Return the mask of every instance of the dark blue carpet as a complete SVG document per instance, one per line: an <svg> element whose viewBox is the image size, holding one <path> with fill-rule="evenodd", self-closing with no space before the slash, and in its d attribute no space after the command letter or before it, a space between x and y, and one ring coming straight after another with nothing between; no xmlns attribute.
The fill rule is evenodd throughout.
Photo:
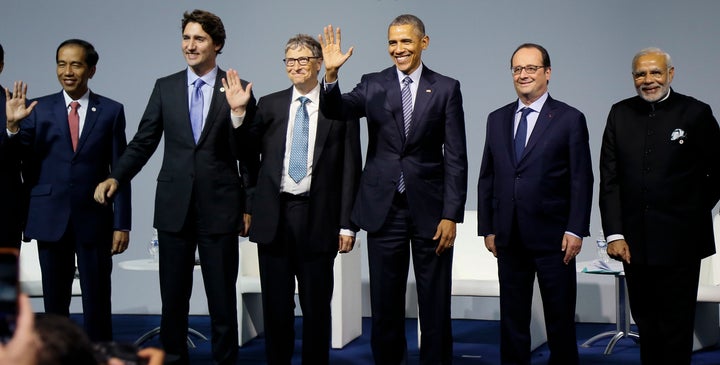
<svg viewBox="0 0 720 365"><path fill-rule="evenodd" d="M483 320L453 320L454 353L453 365L468 365L499 364L499 322ZM611 355L602 355L608 340L602 339L588 348L579 347L581 364L594 365L618 364L631 365L640 364L639 355L639 347L630 339L622 339L616 345ZM331 364L344 365L368 365L373 363L370 348L370 319L363 318L363 335L350 343L342 350L331 350L330 354ZM159 325L159 316L151 315L114 315L113 320L115 340L121 342L133 342L142 334ZM258 337L241 347L239 353L239 364L256 365L264 364L264 338ZM199 365L212 364L210 342L194 339L197 348L190 350L191 363ZM417 348L417 331L415 319L408 319L406 323L410 365L419 364L419 352ZM720 365L720 346L716 346L693 354L692 365ZM598 333L614 329L615 325L579 323L577 327L578 345ZM209 316L191 316L189 320L190 326L209 337L210 329ZM532 353L532 364L546 364L549 354L547 346L543 345ZM293 364L300 364L301 339L297 338ZM299 338L302 321L299 317L296 321L295 332ZM159 346L158 338L152 338L146 345ZM81 315L72 315L73 320L81 321Z"/></svg>

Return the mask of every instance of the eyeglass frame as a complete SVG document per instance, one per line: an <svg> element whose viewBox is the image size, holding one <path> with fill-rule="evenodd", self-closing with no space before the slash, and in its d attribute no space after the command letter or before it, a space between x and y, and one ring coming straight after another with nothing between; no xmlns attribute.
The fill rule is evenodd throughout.
<svg viewBox="0 0 720 365"><path fill-rule="evenodd" d="M292 58L285 58L282 60L286 67L293 67L297 61L300 66L304 66L308 65L311 59L319 59L323 57L317 56L302 56L304 57Z"/></svg>
<svg viewBox="0 0 720 365"><path fill-rule="evenodd" d="M526 73L530 75L534 75L539 69L543 68L547 68L549 66L544 66L528 65L526 66L518 66L512 67L510 68L512 75L517 75L521 74L524 69Z"/></svg>

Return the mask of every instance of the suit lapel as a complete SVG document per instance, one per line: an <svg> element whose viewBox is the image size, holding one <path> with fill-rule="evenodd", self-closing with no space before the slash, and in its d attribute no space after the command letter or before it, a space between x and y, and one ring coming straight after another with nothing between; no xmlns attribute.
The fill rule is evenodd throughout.
<svg viewBox="0 0 720 365"><path fill-rule="evenodd" d="M401 92L395 67L394 66L385 70L386 74L384 87L386 92L386 104L390 109L395 121L397 130L404 145L406 138L404 132L404 123Z"/></svg>
<svg viewBox="0 0 720 365"><path fill-rule="evenodd" d="M89 97L89 102L87 106L85 119L81 135L79 137L76 153L79 153L96 124L100 111L99 99L96 94L90 92ZM69 125L68 130L69 132Z"/></svg>
<svg viewBox="0 0 720 365"><path fill-rule="evenodd" d="M197 144L198 146L202 144L213 125L218 120L222 120L222 116L220 114L224 112L230 112L224 106L226 105L225 101L226 99L224 86L223 88L221 80L225 76L225 72L219 68L217 73L210 107L199 139ZM185 102L186 106L188 109L188 125L190 128L190 134L192 137L192 127L189 122L189 108ZM186 84L186 94L188 88Z"/></svg>
<svg viewBox="0 0 720 365"><path fill-rule="evenodd" d="M68 108L65 104L64 96L62 91L56 95L52 108L52 112L54 116L53 120L56 120L58 123L58 128L67 144L69 151L72 151L72 140L70 134L68 120Z"/></svg>
<svg viewBox="0 0 720 365"><path fill-rule="evenodd" d="M507 155L510 156L510 160L517 166L519 158L515 156L514 145L514 126L516 110L517 106L517 102L510 104L506 106L504 112L502 116L504 126L501 130L501 140L507 141L507 143L503 143L507 150Z"/></svg>
<svg viewBox="0 0 720 365"><path fill-rule="evenodd" d="M531 153L534 148L537 144L544 132L546 131L550 124L554 115L553 113L554 107L554 103L553 99L548 96L546 101L543 106L542 110L540 111L535 125L523 153L523 157Z"/></svg>
<svg viewBox="0 0 720 365"><path fill-rule="evenodd" d="M422 116L426 115L425 112L433 96L433 85L435 81L434 72L426 67L424 67L418 87L414 105L411 126L408 135L408 140L412 140L414 136L422 135L421 131L427 126ZM406 147L409 143L405 143Z"/></svg>

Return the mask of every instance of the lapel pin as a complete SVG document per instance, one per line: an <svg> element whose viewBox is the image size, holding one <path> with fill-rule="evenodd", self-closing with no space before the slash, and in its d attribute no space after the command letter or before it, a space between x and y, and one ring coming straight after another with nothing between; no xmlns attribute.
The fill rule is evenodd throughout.
<svg viewBox="0 0 720 365"><path fill-rule="evenodd" d="M91 111L95 112L96 111L96 107L92 107L91 110Z"/></svg>
<svg viewBox="0 0 720 365"><path fill-rule="evenodd" d="M221 93L225 92L225 88L223 87L222 86L219 90Z"/></svg>
<svg viewBox="0 0 720 365"><path fill-rule="evenodd" d="M426 89L425 91L426 93L430 93L433 91L430 89Z"/></svg>

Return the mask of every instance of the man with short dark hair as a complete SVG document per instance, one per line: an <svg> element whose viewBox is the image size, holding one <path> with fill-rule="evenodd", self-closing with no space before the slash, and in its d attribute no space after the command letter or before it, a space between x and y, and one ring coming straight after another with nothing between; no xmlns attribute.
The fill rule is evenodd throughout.
<svg viewBox="0 0 720 365"><path fill-rule="evenodd" d="M195 10L184 14L182 21L182 51L188 67L180 72L158 79L135 136L107 180L98 185L94 198L101 203L107 203L119 187L127 186L154 153L164 134L164 150L162 166L157 179L154 226L158 231L160 245L159 270L162 310L160 338L170 363L188 364L187 339L189 302L192 291L195 251L198 250L211 321L213 358L217 364L234 364L237 358L238 346L236 288L239 261L238 234L246 235L250 224L249 215L243 216L246 209L244 188L252 186L256 177L255 167L259 158L250 141L242 136L245 129L231 122L231 112L252 121L256 102L246 81L231 90L221 82L227 74L217 66L216 59L225 44L225 30L220 17L207 11ZM228 99L239 100L238 105L229 105Z"/></svg>
<svg viewBox="0 0 720 365"><path fill-rule="evenodd" d="M126 185L119 192L111 205L103 206L93 202L94 188L117 166L117 161L126 146L124 109L122 104L89 91L88 82L94 75L99 57L93 45L81 39L70 39L61 43L56 50L56 65L57 77L63 89L60 93L44 96L26 106L26 85L15 82L12 98L7 103L7 136L10 142L19 145L22 161L23 180L30 190L30 195L25 236L37 240L42 275L43 297L46 312L68 316L73 282L76 270L76 255L81 287L85 330L93 341L107 341L112 339L111 307L111 283L112 255L124 252L128 245L131 222L130 186Z"/></svg>
<svg viewBox="0 0 720 365"><path fill-rule="evenodd" d="M720 129L709 105L676 92L670 87L675 71L669 54L658 48L646 48L636 54L632 62L632 76L637 95L612 105L603 137L600 162L600 208L604 233L608 235L608 255L623 261L631 309L641 337L640 355L643 364L690 364L693 344L693 330L701 259L715 253L712 210L720 197Z"/></svg>
<svg viewBox="0 0 720 365"><path fill-rule="evenodd" d="M463 222L467 183L467 161L464 112L459 82L431 70L422 63L422 53L430 44L423 22L414 15L404 14L393 19L387 30L387 49L394 66L376 73L366 74L351 92L341 95L337 81L339 69L352 54L352 47L344 55L340 48L340 30L333 31L332 26L325 27L321 41L326 71L322 93L325 98L320 107L324 114L332 119L367 118L369 136L367 158L351 220L368 233L368 253L373 324L371 343L376 364L400 364L407 361L407 342L405 336L405 295L411 254L417 286L421 339L420 360L422 364L450 364L452 360L452 337L450 311L452 257L457 223Z"/></svg>
<svg viewBox="0 0 720 365"><path fill-rule="evenodd" d="M519 46L511 56L510 69L518 99L488 115L485 147L478 182L478 234L484 237L486 248L497 257L500 290L501 360L503 364L530 364L530 328L533 287L536 275L542 297L550 354L548 364L571 365L579 362L575 331L576 277L575 258L582 248L582 237L589 235L593 178L586 118L580 111L550 96L547 90L552 71L548 51L538 44L527 43Z"/></svg>

